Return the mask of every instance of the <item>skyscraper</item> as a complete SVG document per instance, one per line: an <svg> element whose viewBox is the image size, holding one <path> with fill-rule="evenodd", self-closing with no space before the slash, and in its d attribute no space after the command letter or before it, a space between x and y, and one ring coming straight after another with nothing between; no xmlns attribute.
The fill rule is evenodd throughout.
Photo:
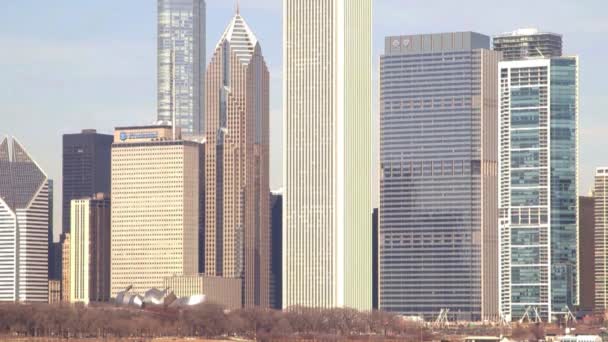
<svg viewBox="0 0 608 342"><path fill-rule="evenodd" d="M70 212L71 208L70 204L72 199L92 196L97 193L110 193L110 162L111 146L113 139L112 135L99 134L94 130L88 129L76 134L67 134L63 136L63 168L62 173L63 177L62 222L62 233L69 233L70 229Z"/></svg>
<svg viewBox="0 0 608 342"><path fill-rule="evenodd" d="M500 303L502 316L508 320L518 320L528 311L537 311L543 320L551 321L573 309L578 302L578 186L577 182L578 168L578 59L574 57L543 57L502 62L499 64L500 82L500 111L499 208L500 248Z"/></svg>
<svg viewBox="0 0 608 342"><path fill-rule="evenodd" d="M450 309L450 313L465 320L495 319L498 315L497 192L497 70L500 54L490 50L490 37L471 32L412 35L385 38L385 51L380 63L380 166L382 171L380 185L380 227L379 237L380 309L407 315L437 316L442 309Z"/></svg>
<svg viewBox="0 0 608 342"><path fill-rule="evenodd" d="M70 260L70 303L80 302L87 304L91 302L105 302L110 300L110 200L108 195L100 193L91 198L78 199L72 200L71 207Z"/></svg>
<svg viewBox="0 0 608 342"><path fill-rule="evenodd" d="M174 117L177 125L185 135L201 135L204 131L204 90L206 47L206 31L205 0L158 0L158 6L157 69L157 88L158 94L157 98L158 120L166 122L172 122Z"/></svg>
<svg viewBox="0 0 608 342"><path fill-rule="evenodd" d="M118 127L115 131L115 142L112 146L111 236L111 297L132 285L135 292L143 292L153 287L162 287L164 277L179 275L196 275L198 271L199 197L200 174L199 169L199 143L191 141L182 140L178 128L174 134L172 126L145 126L141 127Z"/></svg>
<svg viewBox="0 0 608 342"><path fill-rule="evenodd" d="M608 310L608 167L597 168L595 176L594 197L595 233L595 286L594 311L598 313L602 314Z"/></svg>
<svg viewBox="0 0 608 342"><path fill-rule="evenodd" d="M207 129L205 187L206 196L205 253L206 264L205 271L207 275L229 277L243 277L243 302L245 306L269 306L270 257L269 161L269 74L259 42L241 15L237 11L217 45L207 70L206 81L207 95L206 99Z"/></svg>
<svg viewBox="0 0 608 342"><path fill-rule="evenodd" d="M532 27L527 29L521 29L499 35L493 38L494 50L503 52L503 60L508 61L532 58L541 58L560 57L562 54L562 36L554 33L542 32Z"/></svg>
<svg viewBox="0 0 608 342"><path fill-rule="evenodd" d="M19 142L15 139L4 138L0 143L0 301L48 302L48 253L48 178Z"/></svg>
<svg viewBox="0 0 608 342"><path fill-rule="evenodd" d="M372 118L372 0L367 0L283 0L284 42L283 132L284 136L283 175L284 183L283 308L298 305L312 307L349 307L366 310L372 307L372 247L370 239L371 230L372 150L371 130Z"/></svg>

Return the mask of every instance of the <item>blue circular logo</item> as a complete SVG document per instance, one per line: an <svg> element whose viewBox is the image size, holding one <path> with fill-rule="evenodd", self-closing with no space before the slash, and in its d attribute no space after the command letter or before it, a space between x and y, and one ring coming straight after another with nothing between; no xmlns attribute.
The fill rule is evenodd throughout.
<svg viewBox="0 0 608 342"><path fill-rule="evenodd" d="M121 132L120 135L120 140L123 141L127 140L127 134L125 132Z"/></svg>

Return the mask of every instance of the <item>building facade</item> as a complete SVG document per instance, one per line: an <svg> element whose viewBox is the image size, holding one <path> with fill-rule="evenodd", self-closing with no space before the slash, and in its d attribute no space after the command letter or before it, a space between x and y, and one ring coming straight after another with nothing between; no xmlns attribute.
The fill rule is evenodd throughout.
<svg viewBox="0 0 608 342"><path fill-rule="evenodd" d="M498 317L497 250L497 94L499 53L490 50L490 37L472 32L448 33L387 37L380 67L380 164L381 170L380 193L379 270L380 275L379 304L381 309L408 315L422 315L427 318L436 317L442 309L448 309L460 319L471 320L494 319Z"/></svg>
<svg viewBox="0 0 608 342"><path fill-rule="evenodd" d="M164 287L172 290L177 297L187 297L199 295L205 295L205 302L221 305L227 309L234 310L242 308L242 278L237 278L215 277L200 274L202 275L182 276L165 277L164 282Z"/></svg>
<svg viewBox="0 0 608 342"><path fill-rule="evenodd" d="M149 289L163 287L163 277L175 275L194 275L198 273L199 195L199 142L182 140L178 128L174 131L171 126L144 126L142 127L118 127L115 131L115 142L112 147L111 232L111 296L115 297L117 293L132 285L135 292L144 292Z"/></svg>
<svg viewBox="0 0 608 342"><path fill-rule="evenodd" d="M0 301L25 302L48 302L48 204L48 178L19 142L15 139L4 138L0 143Z"/></svg>
<svg viewBox="0 0 608 342"><path fill-rule="evenodd" d="M594 191L594 221L595 235L594 244L595 256L594 270L595 274L594 309L595 313L604 314L608 309L608 167L603 167L596 169Z"/></svg>
<svg viewBox="0 0 608 342"><path fill-rule="evenodd" d="M578 304L578 183L578 59L574 57L554 57L501 62L499 66L500 80L500 150L499 175L500 281L501 313L506 320L518 320L529 310L537 310L544 321L552 321L566 313Z"/></svg>
<svg viewBox="0 0 608 342"><path fill-rule="evenodd" d="M593 313L595 298L595 264L596 260L595 255L595 202L593 196L579 196L579 215L578 219L579 223L579 241L578 245L579 249L580 264L580 301L579 310L586 314Z"/></svg>
<svg viewBox="0 0 608 342"><path fill-rule="evenodd" d="M91 198L78 199L72 200L71 206L70 261L70 302L74 303L78 302L86 304L90 302L106 302L110 300L110 202L109 195L100 193Z"/></svg>
<svg viewBox="0 0 608 342"><path fill-rule="evenodd" d="M283 82L283 143L284 214L283 259L283 308L297 305L311 307L350 307L363 310L371 310L372 302L372 262L370 234L371 230L372 152L372 0L337 0L317 1L283 0L284 49Z"/></svg>
<svg viewBox="0 0 608 342"><path fill-rule="evenodd" d="M256 306L269 307L270 264L269 153L269 74L259 42L238 11L228 26L217 45L207 70L206 81L207 132L205 186L206 201L205 248L206 274L231 278L242 277L244 282L243 301L245 307Z"/></svg>
<svg viewBox="0 0 608 342"><path fill-rule="evenodd" d="M157 75L157 94L158 121L170 122L176 120L176 126L180 128L185 135L201 135L204 131L204 90L206 47L206 5L204 0L158 0Z"/></svg>
<svg viewBox="0 0 608 342"><path fill-rule="evenodd" d="M283 241L282 236L283 236L282 229L283 195L282 190L271 191L270 198L271 222L271 265L270 288L270 306L274 309L282 310L282 256L283 250L282 245Z"/></svg>
<svg viewBox="0 0 608 342"><path fill-rule="evenodd" d="M70 250L71 246L70 237L70 233L63 233L61 236L61 243L62 265L61 270L62 274L61 281L61 302L70 302L71 290L71 268L70 261L71 263Z"/></svg>
<svg viewBox="0 0 608 342"><path fill-rule="evenodd" d="M61 302L61 280L54 280L50 279L49 281L48 279L48 290L49 292L48 297L49 295L48 302L50 304L57 304Z"/></svg>
<svg viewBox="0 0 608 342"><path fill-rule="evenodd" d="M67 134L63 136L63 149L62 180L63 184L62 213L62 233L70 233L70 220L71 200L84 197L90 197L97 193L110 193L110 156L113 139L111 135L100 134L95 131L90 129L74 134ZM62 270L58 270L59 275Z"/></svg>
<svg viewBox="0 0 608 342"><path fill-rule="evenodd" d="M378 270L379 266L379 247L378 243L379 231L379 209L374 207L372 214L372 280L372 309L377 310L379 309L379 274Z"/></svg>
<svg viewBox="0 0 608 342"><path fill-rule="evenodd" d="M532 58L545 58L558 57L562 56L562 36L554 33L541 32L533 28L521 29L499 35L493 38L494 50L503 52L503 61L518 60Z"/></svg>

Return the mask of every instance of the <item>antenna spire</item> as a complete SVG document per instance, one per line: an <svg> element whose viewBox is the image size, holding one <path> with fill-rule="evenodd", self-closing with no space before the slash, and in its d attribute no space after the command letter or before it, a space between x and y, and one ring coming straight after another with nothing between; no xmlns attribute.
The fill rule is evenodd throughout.
<svg viewBox="0 0 608 342"><path fill-rule="evenodd" d="M236 0L235 6L236 14L239 15L240 13L240 0Z"/></svg>

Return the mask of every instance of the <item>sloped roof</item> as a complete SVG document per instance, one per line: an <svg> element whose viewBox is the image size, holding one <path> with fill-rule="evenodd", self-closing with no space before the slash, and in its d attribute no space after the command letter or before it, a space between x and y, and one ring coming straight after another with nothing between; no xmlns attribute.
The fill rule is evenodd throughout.
<svg viewBox="0 0 608 342"><path fill-rule="evenodd" d="M247 24L243 17L237 12L224 32L216 47L216 49L226 41L230 44L231 49L235 52L241 63L248 64L252 58L256 45L258 42L257 38Z"/></svg>
<svg viewBox="0 0 608 342"><path fill-rule="evenodd" d="M8 138L4 138L0 144L0 197L13 211L26 208L44 183L47 178L45 174L18 141L13 138L11 145Z"/></svg>

